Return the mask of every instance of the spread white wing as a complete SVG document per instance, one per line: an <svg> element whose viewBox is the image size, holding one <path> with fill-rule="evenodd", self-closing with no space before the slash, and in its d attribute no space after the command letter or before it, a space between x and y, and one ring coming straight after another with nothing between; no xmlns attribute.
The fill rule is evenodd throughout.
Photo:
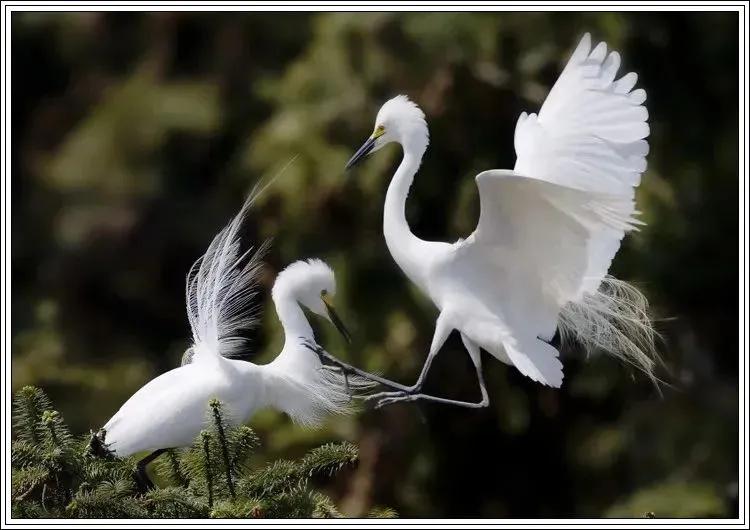
<svg viewBox="0 0 750 530"><path fill-rule="evenodd" d="M554 332L560 307L598 290L625 233L639 223L635 219L634 191L646 166L648 126L644 90L633 90L637 75L630 73L615 80L620 60L618 52L607 53L603 42L591 50L590 36L585 34L537 115L523 113L518 120L515 135L517 162L513 171L486 171L476 177L480 198L480 219L474 234L461 245L455 259L473 260L518 280L509 284L489 284L475 290L485 307L502 306L498 310L513 336L503 342L508 356L520 371L535 380L554 386L562 382L562 368L556 357L557 352L536 338L550 338Z"/></svg>
<svg viewBox="0 0 750 530"><path fill-rule="evenodd" d="M649 135L648 112L644 104L647 95L643 89L633 89L638 77L633 71L615 80L620 64L620 55L615 50L608 54L604 41L591 50L591 37L587 33L581 40L544 103L538 115L521 113L515 130L516 173L586 191L609 194L632 203L629 211L618 212L629 217L635 213L634 192L646 167L646 157L649 147L646 139ZM588 263L576 296L597 290L617 251L624 233L622 229L602 229L593 231L587 246Z"/></svg>

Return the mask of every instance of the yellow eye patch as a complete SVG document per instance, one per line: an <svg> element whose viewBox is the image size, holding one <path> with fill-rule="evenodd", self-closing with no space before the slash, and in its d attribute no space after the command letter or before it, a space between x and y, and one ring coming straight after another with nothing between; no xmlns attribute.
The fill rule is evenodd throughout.
<svg viewBox="0 0 750 530"><path fill-rule="evenodd" d="M330 307L333 307L333 301L332 297L327 291L323 290L321 293L321 298L326 305Z"/></svg>
<svg viewBox="0 0 750 530"><path fill-rule="evenodd" d="M385 133L385 129L383 125L378 125L375 129L372 135L372 138L375 139L381 136Z"/></svg>

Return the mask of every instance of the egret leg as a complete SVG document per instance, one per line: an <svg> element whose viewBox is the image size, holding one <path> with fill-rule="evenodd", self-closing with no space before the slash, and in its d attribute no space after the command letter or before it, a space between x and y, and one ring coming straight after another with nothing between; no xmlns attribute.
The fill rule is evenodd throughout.
<svg viewBox="0 0 750 530"><path fill-rule="evenodd" d="M429 401L456 406L479 409L489 406L489 398L484 379L481 363L481 352L479 346L461 333L462 340L474 364L478 380L482 398L479 402L469 402L444 398L418 393L392 393L388 396L380 399L374 407L379 408L397 402L411 402L419 400Z"/></svg>
<svg viewBox="0 0 750 530"><path fill-rule="evenodd" d="M433 360L444 344L453 328L447 322L444 312L438 318L429 353L415 385L407 386L359 369L341 361L329 353L315 342L303 338L303 344L320 357L321 361L328 361L343 371L360 376L396 390L391 392L382 392L367 396L365 400L378 400L374 408L379 408L388 404L403 401L413 401L422 400L472 408L482 408L488 406L489 400L481 368L481 357L479 347L462 334L462 339L475 365L482 395L482 401L475 403L438 397L419 393L423 385Z"/></svg>
<svg viewBox="0 0 750 530"><path fill-rule="evenodd" d="M484 379L481 360L481 350L477 344L468 337L462 333L461 335L462 341L467 350L474 365L482 397L481 401L476 404L480 407L487 407L489 404L489 398Z"/></svg>
<svg viewBox="0 0 750 530"><path fill-rule="evenodd" d="M403 396L407 394L416 394L421 390L432 363L435 357L442 347L453 329L448 323L448 319L445 312L441 312L437 320L435 330L429 352L418 378L416 382L411 386L398 385L401 387L395 392L382 392L367 396L366 400L375 400L380 401L386 399Z"/></svg>
<svg viewBox="0 0 750 530"><path fill-rule="evenodd" d="M159 449L146 456L137 463L136 470L136 479L142 490L146 491L154 488L155 486L148 476L146 468L150 463L166 451L166 449Z"/></svg>

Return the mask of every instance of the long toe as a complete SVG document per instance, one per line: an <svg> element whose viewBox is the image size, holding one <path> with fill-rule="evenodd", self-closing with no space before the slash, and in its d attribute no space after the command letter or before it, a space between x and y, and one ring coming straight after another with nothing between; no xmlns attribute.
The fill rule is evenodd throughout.
<svg viewBox="0 0 750 530"><path fill-rule="evenodd" d="M414 394L402 392L400 393L394 393L395 395L388 397L383 398L378 401L375 405L374 409L379 409L385 406L400 402L411 402L415 401L420 398L420 394Z"/></svg>
<svg viewBox="0 0 750 530"><path fill-rule="evenodd" d="M416 387L409 387L404 390L390 391L379 392L374 394L369 395L363 398L366 401L386 399L388 398L397 397L416 395L419 391Z"/></svg>
<svg viewBox="0 0 750 530"><path fill-rule="evenodd" d="M368 395L363 397L363 401L380 401L378 400L405 395L407 394L402 391L387 391L385 392L380 392Z"/></svg>

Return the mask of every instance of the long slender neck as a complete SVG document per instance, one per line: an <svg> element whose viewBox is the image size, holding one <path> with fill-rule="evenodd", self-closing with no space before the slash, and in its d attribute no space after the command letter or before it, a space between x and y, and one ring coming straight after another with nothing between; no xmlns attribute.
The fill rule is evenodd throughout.
<svg viewBox="0 0 750 530"><path fill-rule="evenodd" d="M301 338L313 339L313 331L304 313L296 299L291 296L291 294L283 293L275 302L277 313L285 334L285 342L297 341Z"/></svg>
<svg viewBox="0 0 750 530"><path fill-rule="evenodd" d="M425 148L411 148L405 144L403 158L390 183L385 198L383 225L384 234L389 251L398 265L413 282L419 283L419 270L420 254L423 250L426 243L411 232L406 217L406 201L415 175L420 165Z"/></svg>
<svg viewBox="0 0 750 530"><path fill-rule="evenodd" d="M319 380L321 363L317 356L302 344L303 339L314 341L313 331L297 299L289 291L282 291L274 299L276 310L284 331L285 338L284 346L275 359L263 366L263 400L265 406L269 406L286 413L295 420L302 422L308 422L315 417L319 396L314 389Z"/></svg>
<svg viewBox="0 0 750 530"><path fill-rule="evenodd" d="M296 347L302 339L314 340L313 331L296 297L286 288L277 293L274 292L273 299L278 317L282 325L285 338L285 345L279 355L269 363L260 365L230 360L241 373L245 383L255 389L253 393L248 393L241 415L245 422L258 408L269 406L276 408L291 415L295 414L299 389L299 385L289 378L288 374L302 374L317 373L317 365L313 369L307 368L310 359L317 362L317 357L305 349L306 355L303 359L294 354L300 349Z"/></svg>

